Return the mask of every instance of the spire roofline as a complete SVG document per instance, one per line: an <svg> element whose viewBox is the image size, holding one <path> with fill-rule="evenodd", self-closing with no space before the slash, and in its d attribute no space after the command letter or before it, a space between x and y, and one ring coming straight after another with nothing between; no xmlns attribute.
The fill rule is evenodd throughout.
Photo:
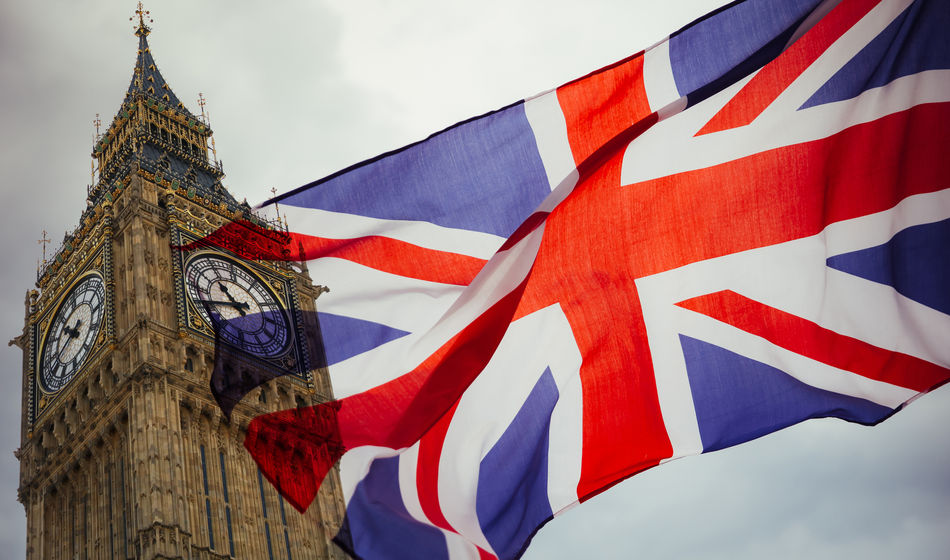
<svg viewBox="0 0 950 560"><path fill-rule="evenodd" d="M190 198L197 197L221 207L236 208L237 202L221 183L224 173L219 161L208 159L209 142L213 146L212 132L206 121L193 115L175 95L157 67L148 44L148 12L143 9L140 2L137 12L138 18L136 32L138 47L131 80L124 99L106 133L97 137L92 154L98 163L98 181L88 189L87 197L93 205L119 194L129 183L131 175L136 173L162 187L178 191Z"/></svg>
<svg viewBox="0 0 950 560"><path fill-rule="evenodd" d="M145 22L152 23L150 12L144 9L140 1L135 13L138 17L138 23L134 35L138 36L138 44L137 55L132 78L123 103L127 103L140 95L146 98L150 98L161 104L170 106L182 112L191 118L195 117L172 91L169 85L160 72L151 53L147 38L152 29ZM135 16L129 19L134 20Z"/></svg>

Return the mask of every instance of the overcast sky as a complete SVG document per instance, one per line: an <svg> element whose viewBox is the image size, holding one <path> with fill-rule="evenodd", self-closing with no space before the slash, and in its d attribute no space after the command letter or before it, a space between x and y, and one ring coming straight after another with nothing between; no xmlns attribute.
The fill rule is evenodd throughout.
<svg viewBox="0 0 950 560"><path fill-rule="evenodd" d="M149 2L154 21L150 44L160 70L178 97L196 114L198 92L206 96L217 148L231 193L254 204L265 200L271 188L286 191L364 159L420 139L451 124L551 88L655 43L672 31L720 4L722 0L584 0L487 0L466 3L443 0L355 0L261 3L218 0ZM950 547L950 391L943 387L876 428L867 428L832 420L812 421L730 450L676 461L636 476L542 528L525 558L867 558L946 558ZM0 269L0 324L7 341L22 332L24 292L33 287L42 231L47 229L55 247L77 223L85 202L96 113L108 127L131 79L136 47L129 18L136 7L133 1L0 1L0 143L3 251ZM21 352L3 345L0 412L0 556L20 559L24 555L25 515L15 496L19 470L12 451L19 446Z"/></svg>

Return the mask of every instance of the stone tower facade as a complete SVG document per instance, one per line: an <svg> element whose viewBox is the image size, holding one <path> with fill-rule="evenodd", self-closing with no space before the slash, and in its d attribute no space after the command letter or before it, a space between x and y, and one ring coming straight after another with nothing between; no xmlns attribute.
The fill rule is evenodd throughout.
<svg viewBox="0 0 950 560"><path fill-rule="evenodd" d="M302 515L285 503L262 476L242 444L247 422L260 413L318 403L332 398L327 373L310 359L300 315L313 309L322 289L313 285L304 263L249 263L223 250L207 249L190 253L173 249L240 217L279 231L279 226L257 218L222 186L222 166L207 153L212 132L207 122L189 112L173 93L156 66L147 41L150 30L140 6L137 30L138 54L129 90L110 127L93 148L100 171L79 224L38 277L37 289L27 292L24 332L14 341L23 349L23 394L19 497L27 514L27 559L103 559L344 558L330 540L341 522L343 505L337 472L331 472L316 502ZM200 302L243 316L249 305L269 306L280 322L258 336L260 361L281 365L288 373L250 392L226 420L208 390L215 359L214 320ZM213 269L223 271L210 285L218 299L189 292L188 274Z"/></svg>

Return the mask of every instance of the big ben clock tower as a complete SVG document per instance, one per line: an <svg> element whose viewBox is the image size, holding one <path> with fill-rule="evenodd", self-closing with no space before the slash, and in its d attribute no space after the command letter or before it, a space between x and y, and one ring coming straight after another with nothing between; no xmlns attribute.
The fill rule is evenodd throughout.
<svg viewBox="0 0 950 560"><path fill-rule="evenodd" d="M124 99L109 128L92 149L100 171L77 227L41 273L35 290L28 292L25 329L15 342L24 350L19 499L27 514L27 558L34 559L277 559L343 558L330 540L342 520L342 501L337 473L331 473L317 500L304 515L289 507L262 477L242 444L246 425L256 414L317 403L332 398L326 373L313 358L313 342L303 336L303 319L323 290L313 285L304 263L249 262L224 250L206 247L189 252L175 250L240 217L280 233L280 226L257 217L222 186L222 166L207 154L212 132L206 120L195 116L177 98L157 68L147 40L150 30L141 3L136 13L138 48L132 79ZM240 401L226 420L211 394L208 383L215 365L215 336L242 345L252 360L281 367L287 374L258 387ZM228 320L253 316L259 321Z"/></svg>

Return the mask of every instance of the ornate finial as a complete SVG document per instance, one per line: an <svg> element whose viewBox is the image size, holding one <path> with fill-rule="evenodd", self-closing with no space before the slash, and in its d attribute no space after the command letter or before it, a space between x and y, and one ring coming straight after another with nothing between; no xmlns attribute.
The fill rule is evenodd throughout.
<svg viewBox="0 0 950 560"><path fill-rule="evenodd" d="M42 238L36 242L42 245L43 251L43 258L42 260L44 266L47 262L46 255L46 245L52 241L47 236L47 231L44 229L42 232Z"/></svg>
<svg viewBox="0 0 950 560"><path fill-rule="evenodd" d="M281 217L279 213L279 207L277 202L274 203L278 224L280 223L281 219ZM270 190L270 191L275 198L277 194L277 189L273 186Z"/></svg>
<svg viewBox="0 0 950 560"><path fill-rule="evenodd" d="M198 103L201 110L201 118L205 125L210 129L210 117L205 108L207 103L206 99L200 91L199 96ZM216 165L220 167L220 163L217 159L216 148L214 138L213 136L209 136L210 143L210 147L212 151L212 158Z"/></svg>
<svg viewBox="0 0 950 560"><path fill-rule="evenodd" d="M209 125L208 118L205 109L206 104L206 100L203 95L203 93L199 92L198 97L198 104L200 108L201 112L201 118L203 122L207 125Z"/></svg>
<svg viewBox="0 0 950 560"><path fill-rule="evenodd" d="M139 1L135 13L138 17L139 21L138 25L135 30L135 35L140 36L146 36L150 33L151 29L146 25L145 20L148 19L148 23L153 23L153 20L149 16L150 12L144 9L141 1ZM129 19L134 22L134 16Z"/></svg>
<svg viewBox="0 0 950 560"><path fill-rule="evenodd" d="M93 143L94 145L100 140L102 136L100 132L101 121L99 113L97 112L93 123L95 127L95 133ZM96 163L97 159L94 153L91 163L91 181L90 190L96 183L95 179Z"/></svg>

